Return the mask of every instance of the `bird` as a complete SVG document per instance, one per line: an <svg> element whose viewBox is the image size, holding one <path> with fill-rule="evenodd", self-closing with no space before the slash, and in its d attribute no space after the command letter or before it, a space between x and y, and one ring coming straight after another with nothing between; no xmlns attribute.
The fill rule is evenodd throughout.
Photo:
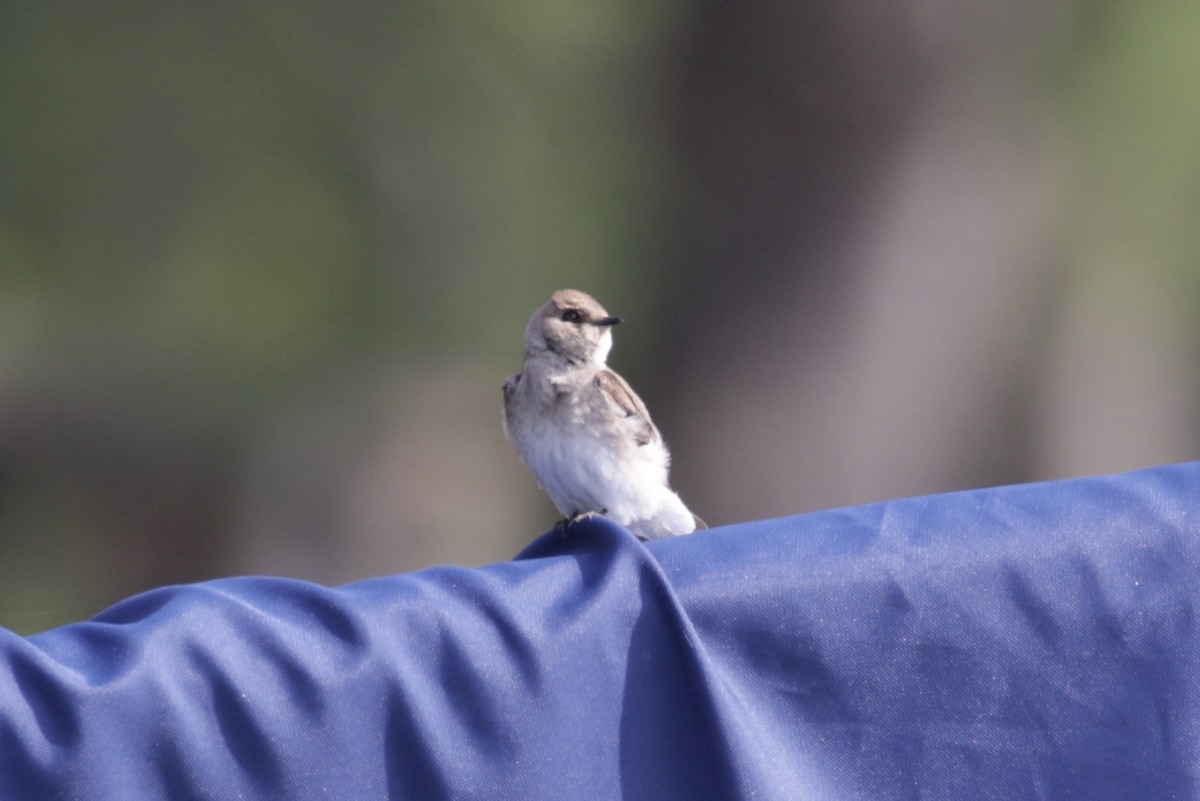
<svg viewBox="0 0 1200 801"><path fill-rule="evenodd" d="M621 376L606 365L613 343L612 328L623 320L609 314L594 297L577 289L557 290L531 317L525 331L522 371L503 383L504 429L515 450L561 514L564 533L576 521L601 514L644 540L687 534L706 526L668 485L670 452L641 399Z"/></svg>

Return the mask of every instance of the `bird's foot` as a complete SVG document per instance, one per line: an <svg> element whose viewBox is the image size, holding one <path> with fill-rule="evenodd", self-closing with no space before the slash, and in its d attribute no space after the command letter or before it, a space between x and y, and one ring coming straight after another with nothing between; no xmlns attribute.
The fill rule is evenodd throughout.
<svg viewBox="0 0 1200 801"><path fill-rule="evenodd" d="M582 521L590 519L597 516L602 516L607 514L607 509L602 509L598 511L592 510L584 512L576 512L569 517L558 521L555 525L555 530L561 530L564 538L572 526Z"/></svg>
<svg viewBox="0 0 1200 801"><path fill-rule="evenodd" d="M607 509L602 509L598 511L594 510L580 513L577 513L569 519L568 523L571 525L599 516L607 515Z"/></svg>

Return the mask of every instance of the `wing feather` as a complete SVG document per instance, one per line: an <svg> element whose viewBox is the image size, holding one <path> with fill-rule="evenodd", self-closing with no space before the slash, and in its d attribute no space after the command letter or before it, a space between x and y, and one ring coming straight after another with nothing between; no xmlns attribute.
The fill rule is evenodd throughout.
<svg viewBox="0 0 1200 801"><path fill-rule="evenodd" d="M644 404L636 393L620 375L609 369L600 369L593 378L593 384L610 405L622 416L634 424L635 438L640 447L662 439L652 421Z"/></svg>

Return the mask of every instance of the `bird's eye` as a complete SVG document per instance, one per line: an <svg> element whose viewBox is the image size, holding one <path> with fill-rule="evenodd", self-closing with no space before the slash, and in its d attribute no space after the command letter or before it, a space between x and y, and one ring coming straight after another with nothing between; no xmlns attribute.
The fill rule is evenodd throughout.
<svg viewBox="0 0 1200 801"><path fill-rule="evenodd" d="M562 320L569 323L579 323L583 321L583 315L576 309L571 308L562 312L561 317Z"/></svg>

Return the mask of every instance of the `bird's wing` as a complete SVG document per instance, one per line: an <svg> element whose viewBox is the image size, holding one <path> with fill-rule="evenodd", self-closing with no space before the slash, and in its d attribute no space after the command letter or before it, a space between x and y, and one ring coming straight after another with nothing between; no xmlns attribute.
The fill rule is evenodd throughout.
<svg viewBox="0 0 1200 801"><path fill-rule="evenodd" d="M503 396L505 404L507 405L516 389L521 377L521 374L515 374L506 379L503 386Z"/></svg>
<svg viewBox="0 0 1200 801"><path fill-rule="evenodd" d="M634 436L639 446L659 440L661 436L655 427L643 402L628 384L620 375L609 369L600 369L593 378L593 384L605 399L620 415L632 424Z"/></svg>
<svg viewBox="0 0 1200 801"><path fill-rule="evenodd" d="M503 407L504 413L502 418L505 434L511 439L512 435L511 430L512 401L521 377L519 373L508 378L503 385Z"/></svg>

